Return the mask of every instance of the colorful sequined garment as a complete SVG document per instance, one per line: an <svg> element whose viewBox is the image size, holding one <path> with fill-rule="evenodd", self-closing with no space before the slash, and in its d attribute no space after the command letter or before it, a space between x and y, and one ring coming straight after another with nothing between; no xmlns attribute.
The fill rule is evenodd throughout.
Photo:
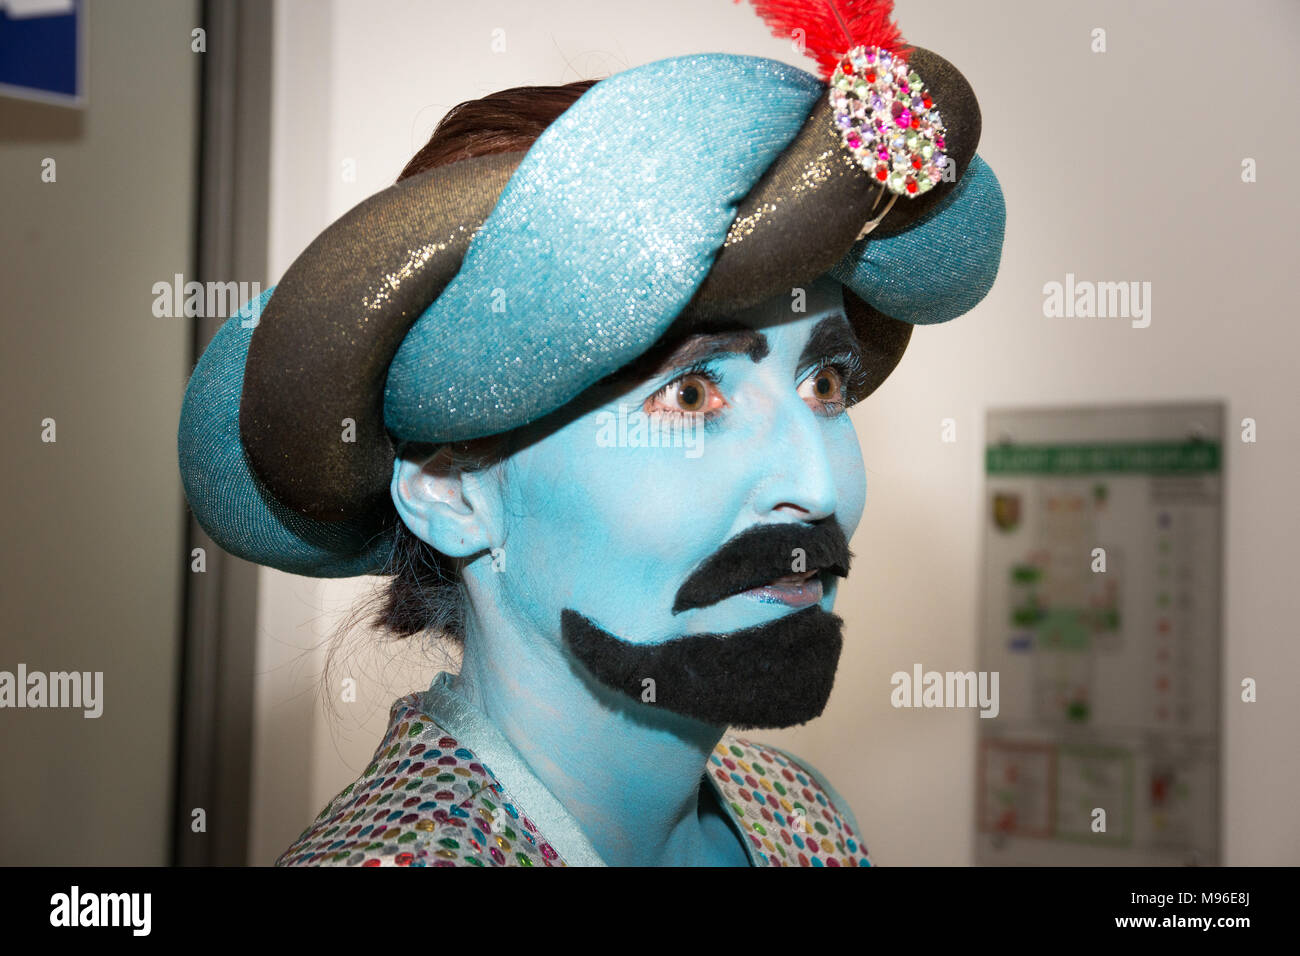
<svg viewBox="0 0 1300 956"><path fill-rule="evenodd" d="M518 866L605 865L578 826L494 727L451 689L450 674L442 673L428 691L399 698L391 710L389 728L365 773L336 797L278 861L275 865ZM781 750L726 734L710 756L705 777L741 832L752 866L871 866L866 845L861 843L846 804L818 773Z"/></svg>

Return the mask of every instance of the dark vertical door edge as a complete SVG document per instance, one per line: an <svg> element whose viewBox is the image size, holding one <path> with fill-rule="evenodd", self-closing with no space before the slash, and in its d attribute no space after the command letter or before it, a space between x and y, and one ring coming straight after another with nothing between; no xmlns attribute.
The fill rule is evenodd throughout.
<svg viewBox="0 0 1300 956"><path fill-rule="evenodd" d="M258 567L223 552L201 529L187 508L188 540L179 561L184 593L177 716L175 797L170 858L173 865L247 865L249 843ZM205 30L206 52L192 54L200 57L193 264L195 281L257 283L266 288L272 33L272 5L261 0L201 0L197 26ZM192 362L196 361L226 317L210 316L194 320ZM203 548L206 568L201 574L191 570L194 549ZM194 829L201 809L203 829Z"/></svg>

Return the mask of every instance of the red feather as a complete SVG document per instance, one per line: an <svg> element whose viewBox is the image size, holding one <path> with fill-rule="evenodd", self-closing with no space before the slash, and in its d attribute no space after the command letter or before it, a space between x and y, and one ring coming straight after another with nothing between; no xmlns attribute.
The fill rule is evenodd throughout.
<svg viewBox="0 0 1300 956"><path fill-rule="evenodd" d="M906 46L897 26L891 19L893 12L893 0L751 0L752 5L776 36L787 40L797 35L795 31L803 31L804 52L817 62L822 80L829 81L842 55L855 46L876 46L889 51L905 61L912 48Z"/></svg>

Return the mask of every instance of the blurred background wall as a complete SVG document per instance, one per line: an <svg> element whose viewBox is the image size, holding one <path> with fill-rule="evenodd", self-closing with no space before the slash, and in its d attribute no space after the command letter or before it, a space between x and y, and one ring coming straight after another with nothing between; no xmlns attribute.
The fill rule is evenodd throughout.
<svg viewBox="0 0 1300 956"><path fill-rule="evenodd" d="M1296 90L1300 5L1252 0L1233 9L1234 65L1217 62L1224 26L1222 5L1202 1L1077 2L897 0L897 17L906 38L943 54L965 73L980 99L984 127L979 151L997 173L1007 199L1008 225L1000 276L984 303L949 325L916 330L904 362L880 390L852 412L868 470L867 511L853 541L856 565L836 607L846 620L846 648L831 703L823 717L802 728L754 735L791 749L824 772L850 802L881 864L966 864L973 861L976 715L970 710L892 708L889 677L918 663L940 670L975 670L983 520L984 412L991 407L1218 399L1227 402L1222 857L1224 863L1300 863L1300 822L1284 810L1300 785L1293 735L1300 720L1300 699L1289 689L1300 669L1291 623L1300 609L1292 579L1300 513L1288 492L1300 462L1291 365L1300 343L1291 288L1300 193L1289 166L1300 142L1294 125L1275 120L1279 95ZM766 56L807 68L810 63L769 33L749 9L724 2L369 3L281 1L276 8L270 275L278 277L319 230L360 200L390 184L451 105L498 89L595 77L659 58L707 50ZM263 569L259 618L259 679L251 857L269 863L368 764L394 698L422 686L447 663L436 653L355 640L339 657L327 704L319 698L323 640L369 582L316 582ZM1094 279L1152 282L1152 324L1137 330L1126 320L1044 318L1043 285L1069 273ZM1257 704L1236 704L1244 675L1268 682ZM1237 442L1241 418L1259 420L1259 443ZM1241 183L1241 160L1250 155L1260 164L1257 184ZM342 676L358 679L359 701L339 701ZM1107 53L1089 49L1097 26L1107 31ZM944 418L956 420L957 442L940 441Z"/></svg>
<svg viewBox="0 0 1300 956"><path fill-rule="evenodd" d="M199 5L188 1L133 0L89 10L87 105L81 110L0 98L0 305L4 318L3 374L0 378L0 426L4 439L0 517L3 563L0 573L0 670L103 672L103 715L88 720L78 709L0 710L0 864L160 865L169 861L185 545L185 511L176 465L176 425L181 391L188 375L193 319L155 317L153 283L192 272L199 59L189 47ZM54 418L56 442L42 442L42 419ZM55 159L55 182L42 182L42 160Z"/></svg>

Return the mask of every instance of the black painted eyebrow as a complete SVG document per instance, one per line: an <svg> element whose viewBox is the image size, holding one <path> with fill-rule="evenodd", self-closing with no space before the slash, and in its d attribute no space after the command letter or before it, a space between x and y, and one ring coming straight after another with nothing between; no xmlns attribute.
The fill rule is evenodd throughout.
<svg viewBox="0 0 1300 956"><path fill-rule="evenodd" d="M718 355L737 352L747 355L756 363L768 354L769 346L766 336L741 323L721 318L695 328L689 333L675 336L670 333L652 348L627 365L597 382L599 388L620 389L637 385L662 375L678 367L683 367Z"/></svg>
<svg viewBox="0 0 1300 956"><path fill-rule="evenodd" d="M840 312L822 320L814 328L800 356L799 363L800 368L829 357L847 353L861 357L861 346L846 316Z"/></svg>
<svg viewBox="0 0 1300 956"><path fill-rule="evenodd" d="M698 332L685 338L652 372L652 377L666 373L675 368L687 366L724 354L735 353L746 355L756 364L769 354L770 347L766 337L760 332L745 326Z"/></svg>

